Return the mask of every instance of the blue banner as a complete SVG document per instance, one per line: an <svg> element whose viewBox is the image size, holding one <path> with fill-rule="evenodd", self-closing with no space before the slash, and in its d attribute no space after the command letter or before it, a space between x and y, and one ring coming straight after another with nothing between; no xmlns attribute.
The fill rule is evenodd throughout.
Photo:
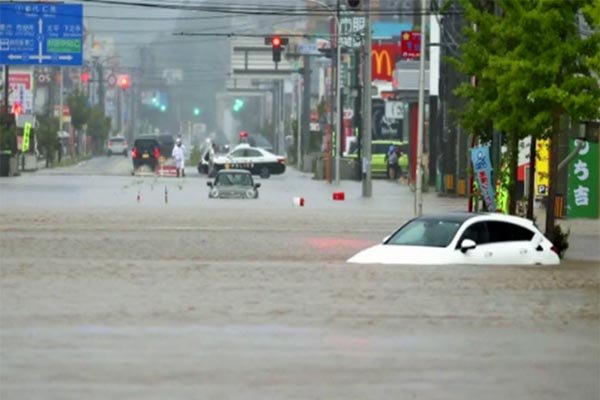
<svg viewBox="0 0 600 400"><path fill-rule="evenodd" d="M496 212L494 186L492 180L492 170L489 146L482 146L471 149L471 158L473 166L473 173L477 180L481 194L489 212Z"/></svg>

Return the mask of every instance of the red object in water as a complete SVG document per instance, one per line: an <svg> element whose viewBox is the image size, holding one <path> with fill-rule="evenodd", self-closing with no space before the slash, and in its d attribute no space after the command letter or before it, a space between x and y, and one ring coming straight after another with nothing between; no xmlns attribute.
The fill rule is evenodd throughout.
<svg viewBox="0 0 600 400"><path fill-rule="evenodd" d="M334 192L333 195L333 200L337 201L341 201L345 200L345 192Z"/></svg>

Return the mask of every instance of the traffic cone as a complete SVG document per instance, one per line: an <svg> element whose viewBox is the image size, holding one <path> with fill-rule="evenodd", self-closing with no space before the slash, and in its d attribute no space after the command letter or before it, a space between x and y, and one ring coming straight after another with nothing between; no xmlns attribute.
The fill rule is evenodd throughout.
<svg viewBox="0 0 600 400"><path fill-rule="evenodd" d="M300 197L294 197L293 200L293 205L299 207L304 207L305 202L304 198Z"/></svg>

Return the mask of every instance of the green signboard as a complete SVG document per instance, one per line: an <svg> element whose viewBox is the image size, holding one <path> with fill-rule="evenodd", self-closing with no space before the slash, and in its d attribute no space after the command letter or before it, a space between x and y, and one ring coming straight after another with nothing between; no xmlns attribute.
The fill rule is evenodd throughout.
<svg viewBox="0 0 600 400"><path fill-rule="evenodd" d="M568 178L567 214L569 218L599 218L599 160L598 143L585 142L584 147L578 152L576 157L569 163ZM575 150L575 141L570 141L570 151Z"/></svg>
<svg viewBox="0 0 600 400"><path fill-rule="evenodd" d="M30 146L30 136L32 124L28 122L27 121L24 125L23 141L22 146L22 152L24 153L28 151Z"/></svg>
<svg viewBox="0 0 600 400"><path fill-rule="evenodd" d="M81 53L81 39L47 39L47 49L49 53Z"/></svg>

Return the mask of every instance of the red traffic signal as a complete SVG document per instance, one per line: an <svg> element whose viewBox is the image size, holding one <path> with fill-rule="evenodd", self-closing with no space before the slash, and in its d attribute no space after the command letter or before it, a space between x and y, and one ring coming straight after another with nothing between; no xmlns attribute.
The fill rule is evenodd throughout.
<svg viewBox="0 0 600 400"><path fill-rule="evenodd" d="M272 46L276 47L280 47L282 43L282 41L280 37L278 36L273 36L271 42Z"/></svg>
<svg viewBox="0 0 600 400"><path fill-rule="evenodd" d="M16 116L21 115L23 112L23 108L21 103L17 101L16 101L14 102L13 103L12 110L12 114L14 114Z"/></svg>
<svg viewBox="0 0 600 400"><path fill-rule="evenodd" d="M118 78L118 84L121 89L127 89L130 85L130 80L128 75L120 75Z"/></svg>
<svg viewBox="0 0 600 400"><path fill-rule="evenodd" d="M82 72L80 78L82 83L88 83L90 79L90 73L88 72Z"/></svg>

